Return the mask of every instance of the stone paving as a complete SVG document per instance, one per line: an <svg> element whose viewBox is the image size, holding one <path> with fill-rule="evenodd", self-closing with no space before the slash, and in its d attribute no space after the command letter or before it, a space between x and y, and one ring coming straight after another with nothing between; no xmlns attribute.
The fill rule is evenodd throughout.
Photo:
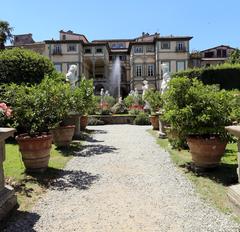
<svg viewBox="0 0 240 232"><path fill-rule="evenodd" d="M145 126L121 125L87 127L95 132L93 139L89 138L82 150L75 152L75 156L68 164L62 176L35 206L32 212L27 213L23 219L9 225L6 231L38 231L51 232L55 231L112 232L126 231L137 232L144 231L148 232L183 231L189 232L226 231L240 231L240 226L232 221L228 215L224 215L201 200L195 191L191 183L175 167L171 161L168 153L161 149L156 143L155 139L146 130L151 127Z"/></svg>

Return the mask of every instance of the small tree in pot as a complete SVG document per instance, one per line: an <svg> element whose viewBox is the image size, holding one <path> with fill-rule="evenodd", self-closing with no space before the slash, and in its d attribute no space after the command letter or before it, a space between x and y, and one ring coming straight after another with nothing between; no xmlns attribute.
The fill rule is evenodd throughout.
<svg viewBox="0 0 240 232"><path fill-rule="evenodd" d="M147 90L144 97L145 99L149 104L151 108L151 113L150 120L154 130L158 130L159 128L159 118L158 120L159 115L158 115L157 111L159 111L162 106L162 97L160 92L155 90L154 90L150 89L152 90Z"/></svg>
<svg viewBox="0 0 240 232"><path fill-rule="evenodd" d="M83 130L86 128L88 121L88 113L92 111L96 108L96 99L94 95L94 91L93 82L94 81L85 79L85 77L82 77L79 87L76 87L73 92L73 96L72 111L76 112L81 115L80 122L80 126L82 131Z"/></svg>
<svg viewBox="0 0 240 232"><path fill-rule="evenodd" d="M50 155L50 151L52 142L52 135L48 133L49 129L59 125L69 112L70 102L69 86L65 84L56 76L50 76L52 77L47 77L38 85L29 86L12 84L7 87L5 93L4 92L5 97L10 104L13 110L13 118L15 126L20 134L16 138L19 144L23 159L26 169L33 171L43 170L47 168Z"/></svg>
<svg viewBox="0 0 240 232"><path fill-rule="evenodd" d="M192 157L193 162L198 166L205 167L211 167L215 166L219 163L221 158L224 153L228 138L227 132L223 128L231 123L230 115L232 110L232 94L224 90L220 90L215 86L211 86L203 85L203 83L195 79L181 78L175 78L170 81L169 88L164 95L164 108L165 112L164 117L170 124L171 126L182 138L186 138Z"/></svg>

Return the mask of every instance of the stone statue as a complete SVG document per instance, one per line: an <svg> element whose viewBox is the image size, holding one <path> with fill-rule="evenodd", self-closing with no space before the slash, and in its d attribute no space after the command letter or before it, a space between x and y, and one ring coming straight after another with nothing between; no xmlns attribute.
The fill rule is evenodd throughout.
<svg viewBox="0 0 240 232"><path fill-rule="evenodd" d="M71 65L69 69L67 74L66 75L66 81L70 83L71 89L73 89L77 86L78 78L76 74L77 70L77 66L75 65Z"/></svg>
<svg viewBox="0 0 240 232"><path fill-rule="evenodd" d="M139 100L138 95L139 97L138 90L136 87L134 91L133 90L134 104L138 105L139 104Z"/></svg>
<svg viewBox="0 0 240 232"><path fill-rule="evenodd" d="M149 104L144 98L145 95L147 90L149 89L148 81L146 80L144 80L143 83L144 85L142 87L143 92L142 95L142 99L143 99L145 103L144 110L150 110L150 105Z"/></svg>
<svg viewBox="0 0 240 232"><path fill-rule="evenodd" d="M168 83L170 80L170 76L169 69L167 64L161 64L161 66L163 74L163 79L161 85L160 90L162 94L168 89Z"/></svg>

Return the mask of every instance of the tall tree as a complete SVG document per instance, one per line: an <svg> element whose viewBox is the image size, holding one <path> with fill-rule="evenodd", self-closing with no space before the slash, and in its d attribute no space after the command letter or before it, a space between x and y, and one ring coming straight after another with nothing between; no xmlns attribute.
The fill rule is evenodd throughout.
<svg viewBox="0 0 240 232"><path fill-rule="evenodd" d="M12 42L13 36L11 32L13 31L13 30L12 26L11 28L8 22L6 21L0 21L0 50L5 49L5 44L7 40L11 40L9 41Z"/></svg>

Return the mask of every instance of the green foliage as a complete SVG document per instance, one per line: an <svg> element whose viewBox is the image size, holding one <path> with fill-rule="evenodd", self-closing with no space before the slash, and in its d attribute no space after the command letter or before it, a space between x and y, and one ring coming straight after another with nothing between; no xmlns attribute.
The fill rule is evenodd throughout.
<svg viewBox="0 0 240 232"><path fill-rule="evenodd" d="M163 103L162 100L162 96L160 92L155 90L154 90L150 89L152 90L147 90L144 96L145 99L150 105L152 113L156 113L160 108L160 106L161 108Z"/></svg>
<svg viewBox="0 0 240 232"><path fill-rule="evenodd" d="M134 105L144 105L144 102L142 98L142 95L139 94L138 96L130 95L129 94L126 98L125 97L123 101L127 108L129 108Z"/></svg>
<svg viewBox="0 0 240 232"><path fill-rule="evenodd" d="M149 125L151 124L149 118L148 114L144 113L145 112L140 112L136 117L134 121L134 124L139 125Z"/></svg>
<svg viewBox="0 0 240 232"><path fill-rule="evenodd" d="M232 104L233 107L231 108L233 108L231 114L231 119L232 121L238 123L239 125L240 121L240 95L239 91L232 91L233 96L233 100L231 104Z"/></svg>
<svg viewBox="0 0 240 232"><path fill-rule="evenodd" d="M125 106L129 108L130 107L134 104L134 96L133 95L129 95L125 98L124 99L124 104L127 105Z"/></svg>
<svg viewBox="0 0 240 232"><path fill-rule="evenodd" d="M62 82L56 81L55 78L50 77L46 77L39 85L34 85L30 86L13 84L6 86L6 90L4 94L5 99L9 102L13 110L13 119L15 124L14 126L18 128L18 132L24 133L28 133L29 135L33 135L37 133L47 132L49 128L58 125L68 114L70 110L71 106L71 94L69 85Z"/></svg>
<svg viewBox="0 0 240 232"><path fill-rule="evenodd" d="M214 135L218 134L222 137L226 137L226 133L224 126L231 124L230 116L232 109L233 94L224 90L220 90L215 86L204 85L202 82L196 79L180 78L175 78L170 81L168 90L163 94L164 104L164 119L169 122L172 128L176 130L181 137L184 137L190 135Z"/></svg>
<svg viewBox="0 0 240 232"><path fill-rule="evenodd" d="M240 64L240 49L237 49L233 51L230 55L227 61L228 63L233 64Z"/></svg>
<svg viewBox="0 0 240 232"><path fill-rule="evenodd" d="M172 74L172 78L186 77L191 78L196 78L200 80L205 84L210 85L215 84L219 85L220 89L224 89L228 90L235 89L240 89L240 64L234 64L226 63L221 65L211 66L207 68L198 68L190 69Z"/></svg>
<svg viewBox="0 0 240 232"><path fill-rule="evenodd" d="M93 82L92 80L88 80L83 77L82 78L80 82L80 86L75 88L73 91L73 96L72 111L78 112L79 114L83 115L93 111L96 108L97 100L94 95Z"/></svg>
<svg viewBox="0 0 240 232"><path fill-rule="evenodd" d="M129 109L129 114L132 115L139 115L142 111L143 113L143 110L137 109L131 109L130 111Z"/></svg>
<svg viewBox="0 0 240 232"><path fill-rule="evenodd" d="M55 71L54 65L48 58L30 50L23 49L17 48L13 48L15 49L3 50L0 54L0 83L12 83L20 84L25 83L36 84L41 82L45 75L52 75Z"/></svg>
<svg viewBox="0 0 240 232"><path fill-rule="evenodd" d="M4 43L5 44L7 40L11 40L9 41L12 42L13 35L12 34L13 28L11 27L10 26L8 22L6 21L1 21L0 19L0 50L5 48L5 47Z"/></svg>

